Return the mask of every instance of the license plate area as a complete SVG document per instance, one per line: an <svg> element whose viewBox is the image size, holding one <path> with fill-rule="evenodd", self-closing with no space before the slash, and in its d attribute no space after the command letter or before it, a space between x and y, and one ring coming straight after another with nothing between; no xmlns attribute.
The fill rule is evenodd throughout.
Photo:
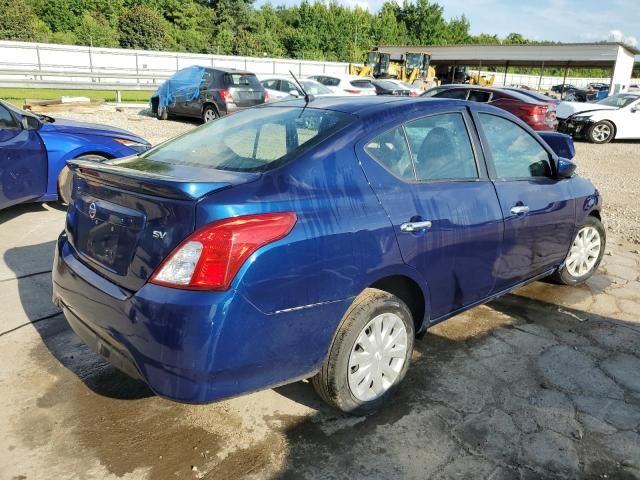
<svg viewBox="0 0 640 480"><path fill-rule="evenodd" d="M110 271L122 276L126 275L137 246L146 221L145 215L141 212L99 199L89 198L77 198L73 204L76 211L76 219L73 234L73 243L76 249L80 254Z"/></svg>

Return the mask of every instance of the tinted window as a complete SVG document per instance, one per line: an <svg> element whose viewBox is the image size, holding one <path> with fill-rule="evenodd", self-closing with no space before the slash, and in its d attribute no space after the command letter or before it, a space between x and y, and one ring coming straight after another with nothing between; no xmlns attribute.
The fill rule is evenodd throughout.
<svg viewBox="0 0 640 480"><path fill-rule="evenodd" d="M468 100L471 101L485 103L489 101L491 97L491 92L486 91L472 90L471 90L469 94Z"/></svg>
<svg viewBox="0 0 640 480"><path fill-rule="evenodd" d="M405 126L415 165L417 180L470 179L477 178L478 174L475 159L466 127L462 114L457 112L426 117L409 122Z"/></svg>
<svg viewBox="0 0 640 480"><path fill-rule="evenodd" d="M351 81L350 84L354 87L367 89L368 87L369 89L374 88L374 87L370 81L366 80L354 80L356 81Z"/></svg>
<svg viewBox="0 0 640 480"><path fill-rule="evenodd" d="M240 73L225 73L225 83L230 86L240 87L261 88L261 86L257 78L254 74Z"/></svg>
<svg viewBox="0 0 640 480"><path fill-rule="evenodd" d="M0 128L15 128L18 126L9 112L6 108L0 105Z"/></svg>
<svg viewBox="0 0 640 480"><path fill-rule="evenodd" d="M509 120L493 115L480 113L479 117L481 125L486 137L498 178L506 178L551 177L551 171L548 152L525 130Z"/></svg>
<svg viewBox="0 0 640 480"><path fill-rule="evenodd" d="M333 111L296 108L260 108L234 114L204 125L170 141L165 143L143 155L145 159L171 164L237 171L264 171L274 167L293 157L306 144L310 145L327 137L350 121L351 115Z"/></svg>
<svg viewBox="0 0 640 480"><path fill-rule="evenodd" d="M269 79L271 80L266 80L260 83L266 88L268 88L274 90L278 90L279 83L279 79Z"/></svg>
<svg viewBox="0 0 640 480"><path fill-rule="evenodd" d="M447 89L435 95L435 97L440 98L460 99L465 100L467 95L467 89Z"/></svg>
<svg viewBox="0 0 640 480"><path fill-rule="evenodd" d="M375 159L395 175L404 178L415 180L414 172L404 132L401 127L396 127L376 137L365 146L367 153Z"/></svg>
<svg viewBox="0 0 640 480"><path fill-rule="evenodd" d="M286 80L282 80L281 82L281 86L280 87L281 91L289 93L289 92L294 91L298 92L298 88L291 82Z"/></svg>
<svg viewBox="0 0 640 480"><path fill-rule="evenodd" d="M340 82L340 78L326 77L322 77L322 79L320 82L327 86L338 86Z"/></svg>

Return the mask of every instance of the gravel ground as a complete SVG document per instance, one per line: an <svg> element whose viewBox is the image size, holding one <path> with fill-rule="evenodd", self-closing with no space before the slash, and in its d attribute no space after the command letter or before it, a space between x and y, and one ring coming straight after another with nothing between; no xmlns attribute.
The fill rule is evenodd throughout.
<svg viewBox="0 0 640 480"><path fill-rule="evenodd" d="M579 174L591 179L601 192L604 199L604 209L603 220L608 230L635 244L640 244L640 141L621 141L603 145L595 145L583 142L576 142L576 160Z"/></svg>
<svg viewBox="0 0 640 480"><path fill-rule="evenodd" d="M605 207L603 219L609 231L635 244L640 244L640 142L625 141L602 145L595 145L583 142L576 142L578 173L592 180L604 196ZM183 119L178 120L159 121L153 117L148 109L128 109L124 112L117 112L112 106L99 109L77 108L72 111L53 114L59 117L82 121L88 121L121 127L129 130L156 144L190 129L200 124L198 120Z"/></svg>

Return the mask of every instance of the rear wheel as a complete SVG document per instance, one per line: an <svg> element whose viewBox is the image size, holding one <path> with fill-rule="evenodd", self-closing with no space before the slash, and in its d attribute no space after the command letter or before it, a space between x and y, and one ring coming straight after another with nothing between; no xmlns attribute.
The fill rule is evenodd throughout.
<svg viewBox="0 0 640 480"><path fill-rule="evenodd" d="M211 105L206 105L203 109L203 115L202 113L203 120L206 124L207 123L216 119L220 116L219 115L215 107Z"/></svg>
<svg viewBox="0 0 640 480"><path fill-rule="evenodd" d="M65 164L60 173L58 179L58 196L59 202L65 205L69 204L71 200L72 178L70 169ZM77 159L97 161L98 162L103 162L109 158L95 154L91 154L89 155L83 155L75 158Z"/></svg>
<svg viewBox="0 0 640 480"><path fill-rule="evenodd" d="M587 135L589 141L598 144L602 144L610 142L614 137L615 130L613 125L610 121L603 120L592 125L589 129Z"/></svg>
<svg viewBox="0 0 640 480"><path fill-rule="evenodd" d="M596 271L601 261L604 254L606 243L606 234L602 223L596 218L592 216L588 216L578 230L564 264L552 277L556 282L566 285L575 285L583 282L590 278Z"/></svg>
<svg viewBox="0 0 640 480"><path fill-rule="evenodd" d="M345 412L357 415L366 415L380 408L404 377L409 366L414 342L414 324L410 311L404 302L397 297L387 292L375 289L368 289L358 296L345 315L338 329L327 357L320 371L312 380L313 387L327 403Z"/></svg>

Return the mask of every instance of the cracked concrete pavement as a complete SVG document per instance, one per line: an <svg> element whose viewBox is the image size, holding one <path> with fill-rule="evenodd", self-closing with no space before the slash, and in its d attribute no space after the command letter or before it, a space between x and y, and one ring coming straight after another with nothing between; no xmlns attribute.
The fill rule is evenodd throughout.
<svg viewBox="0 0 640 480"><path fill-rule="evenodd" d="M181 405L153 396L143 384L124 376L83 345L51 302L50 272L55 238L63 227L64 212L55 207L31 204L0 212L0 454L0 480L77 479L387 478L490 479L640 479L640 253L638 246L610 236L606 256L598 274L582 286L573 288L538 282L436 326L416 342L413 363L400 390L384 411L367 418L350 418L329 408L317 398L308 382L301 382L205 406Z"/></svg>
<svg viewBox="0 0 640 480"><path fill-rule="evenodd" d="M319 400L305 381L207 406L181 405L152 396L144 385L119 373L81 343L51 303L50 267L54 240L63 225L64 213L52 206L28 205L0 213L1 258L0 267L0 303L3 307L0 341L0 432L0 479L76 479L301 478L485 478L498 479L581 478L640 478L640 257L636 246L611 239L600 273L583 286L572 288L539 282L438 325L416 343L413 364L400 390L388 408L370 418L351 418L331 410Z"/></svg>

